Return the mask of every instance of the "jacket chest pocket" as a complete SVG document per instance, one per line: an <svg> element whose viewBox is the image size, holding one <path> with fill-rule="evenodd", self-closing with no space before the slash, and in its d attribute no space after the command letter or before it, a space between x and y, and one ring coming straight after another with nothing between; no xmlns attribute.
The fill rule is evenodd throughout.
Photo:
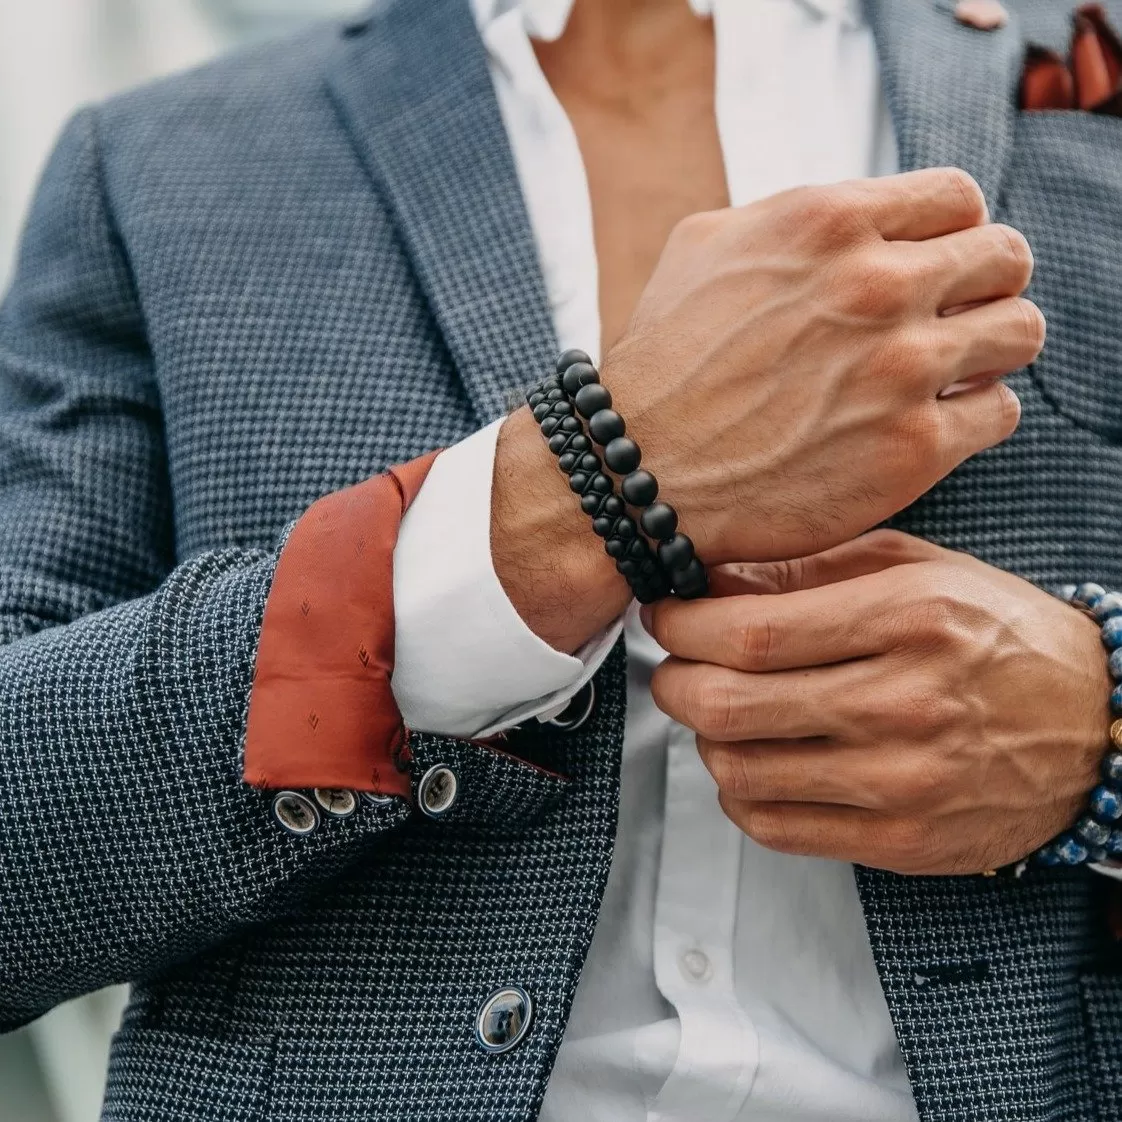
<svg viewBox="0 0 1122 1122"><path fill-rule="evenodd" d="M1111 441L1122 444L1122 120L1076 112L1021 113L999 217L1023 231L1036 256L1036 272L1029 294L1043 310L1049 325L1047 344L1031 372L1051 407L1075 423Z"/></svg>

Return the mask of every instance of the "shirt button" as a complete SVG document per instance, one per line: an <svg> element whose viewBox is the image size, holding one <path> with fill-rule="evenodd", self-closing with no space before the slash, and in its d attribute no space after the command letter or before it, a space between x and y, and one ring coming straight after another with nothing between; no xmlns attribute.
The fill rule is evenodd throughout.
<svg viewBox="0 0 1122 1122"><path fill-rule="evenodd" d="M680 958L680 965L683 975L690 981L699 983L707 981L711 975L712 971L711 959L701 950L695 948L684 951Z"/></svg>
<svg viewBox="0 0 1122 1122"><path fill-rule="evenodd" d="M554 717L548 720L548 724L567 732L575 731L584 725L592 714L595 707L596 693L594 682L590 680L576 693L565 708Z"/></svg>
<svg viewBox="0 0 1122 1122"><path fill-rule="evenodd" d="M444 816L455 804L458 794L458 780L454 771L445 764L438 764L423 774L418 786L418 800L420 809L426 816L436 819Z"/></svg>
<svg viewBox="0 0 1122 1122"><path fill-rule="evenodd" d="M316 788L313 793L316 801L322 810L332 817L343 818L350 816L357 809L358 801L354 792L346 789L334 789Z"/></svg>
<svg viewBox="0 0 1122 1122"><path fill-rule="evenodd" d="M302 793L289 790L279 792L272 801L272 813L279 825L288 832L300 836L312 834L320 826L320 814L314 802Z"/></svg>
<svg viewBox="0 0 1122 1122"><path fill-rule="evenodd" d="M521 986L509 986L495 992L484 1001L477 1016L476 1025L476 1041L484 1051L495 1054L509 1051L522 1041L529 1030L533 1015L533 1005L529 995Z"/></svg>

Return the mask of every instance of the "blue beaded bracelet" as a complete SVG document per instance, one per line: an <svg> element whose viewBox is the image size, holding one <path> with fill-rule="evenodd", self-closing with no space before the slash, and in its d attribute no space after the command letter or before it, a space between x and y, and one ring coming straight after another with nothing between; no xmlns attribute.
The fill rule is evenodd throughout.
<svg viewBox="0 0 1122 1122"><path fill-rule="evenodd" d="M1068 602L1095 618L1101 624L1103 644L1109 652L1109 669L1115 684L1110 697L1111 709L1115 719L1111 727L1111 748L1102 762L1101 781L1091 793L1087 812L1069 829L1037 851L1032 858L1033 863L1045 867L1071 866L1122 858L1122 714L1122 593L1107 591L1096 583L1064 587L1063 596Z"/></svg>

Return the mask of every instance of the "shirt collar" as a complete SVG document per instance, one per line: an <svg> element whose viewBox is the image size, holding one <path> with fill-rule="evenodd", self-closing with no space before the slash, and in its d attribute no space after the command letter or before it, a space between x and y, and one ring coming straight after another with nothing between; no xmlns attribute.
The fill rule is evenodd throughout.
<svg viewBox="0 0 1122 1122"><path fill-rule="evenodd" d="M472 9L478 26L482 32L493 20L514 9L521 10L526 32L530 37L552 42L560 37L567 22L574 0L471 0ZM821 17L835 19L850 27L860 26L862 19L860 0L782 0L782 2L797 3ZM711 16L717 0L689 0L690 6L698 16ZM758 3L762 0L738 0L744 3Z"/></svg>

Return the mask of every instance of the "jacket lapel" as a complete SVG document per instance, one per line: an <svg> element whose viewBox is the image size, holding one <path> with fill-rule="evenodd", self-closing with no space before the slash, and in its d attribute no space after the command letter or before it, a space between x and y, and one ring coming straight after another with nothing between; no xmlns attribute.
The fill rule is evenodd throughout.
<svg viewBox="0 0 1122 1122"><path fill-rule="evenodd" d="M885 91L897 135L902 170L936 166L959 166L970 172L980 183L993 212L997 206L1003 172L1009 158L1017 112L1016 98L1025 46L1015 12L1006 28L981 32L956 21L951 0L864 0L865 11L876 39Z"/></svg>
<svg viewBox="0 0 1122 1122"><path fill-rule="evenodd" d="M330 89L370 174L395 214L406 248L444 339L479 417L488 422L506 410L512 391L533 381L547 369L556 345L547 298L518 178L488 71L486 53L465 0L391 0L352 25L329 74Z"/></svg>

